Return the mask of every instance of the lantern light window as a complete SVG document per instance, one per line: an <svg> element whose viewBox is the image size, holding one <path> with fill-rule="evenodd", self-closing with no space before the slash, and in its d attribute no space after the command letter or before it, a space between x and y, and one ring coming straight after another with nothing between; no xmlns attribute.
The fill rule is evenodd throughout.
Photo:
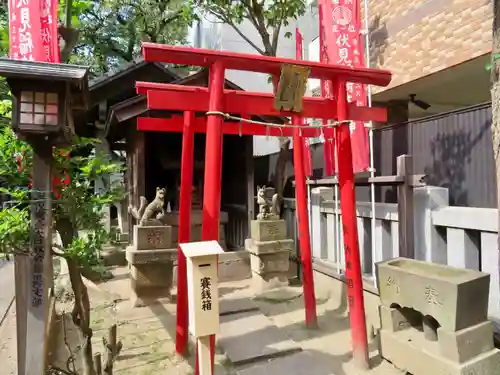
<svg viewBox="0 0 500 375"><path fill-rule="evenodd" d="M58 126L58 97L57 93L34 92L30 91L22 91L20 97L20 124L39 125L45 125Z"/></svg>

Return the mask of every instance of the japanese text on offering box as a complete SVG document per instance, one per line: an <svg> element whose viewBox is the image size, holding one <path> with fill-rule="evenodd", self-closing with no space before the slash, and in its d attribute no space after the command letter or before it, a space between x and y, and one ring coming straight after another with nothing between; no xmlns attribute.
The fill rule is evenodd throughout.
<svg viewBox="0 0 500 375"><path fill-rule="evenodd" d="M203 277L200 282L201 296L201 309L204 311L211 311L212 309L212 304L211 283L211 278L209 277Z"/></svg>

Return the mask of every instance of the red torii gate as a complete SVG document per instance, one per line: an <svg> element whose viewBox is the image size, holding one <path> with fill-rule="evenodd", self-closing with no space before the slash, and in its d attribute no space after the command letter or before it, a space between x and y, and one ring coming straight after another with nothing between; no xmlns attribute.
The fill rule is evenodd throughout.
<svg viewBox="0 0 500 375"><path fill-rule="evenodd" d="M150 43L143 43L143 54L146 61L209 67L209 88L145 82L136 82L137 93L147 95L148 108L152 110L169 110L184 111L184 117L175 116L170 119L154 118L138 118L137 130L183 132L179 226L179 243L190 242L191 189L193 177L194 132L206 132L206 143L202 235L202 240L219 240L219 234L222 164L222 134L293 136L297 209L304 290L306 325L311 328L317 325L307 205L303 150L301 145L301 137L318 137L322 129L303 127L285 127L280 128L258 123L224 122L225 113L242 113L242 122L251 115L291 116L295 125L300 117L336 119L340 125L336 141L340 156L339 173L340 195L344 235L347 285L354 357L363 367L368 365L368 355L362 283L356 224L354 182L350 134L347 120L386 122L386 108L358 107L354 104L347 103L346 82L387 86L391 79L391 73L387 71L361 68L352 68L315 62L257 55L227 52ZM336 99L304 97L301 114L274 110L274 95L224 89L224 73L226 69L266 73L279 78L282 65L294 65L311 69L309 77L332 81L336 91ZM186 262L180 249L178 255L178 285L176 349L179 354L184 354L187 347L188 333ZM194 117L195 112L206 113L207 121ZM212 368L215 340L211 337Z"/></svg>

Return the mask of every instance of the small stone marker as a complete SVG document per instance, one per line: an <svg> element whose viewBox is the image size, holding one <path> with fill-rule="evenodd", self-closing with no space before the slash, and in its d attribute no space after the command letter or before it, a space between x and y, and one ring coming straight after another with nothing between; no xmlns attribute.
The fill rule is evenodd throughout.
<svg viewBox="0 0 500 375"><path fill-rule="evenodd" d="M212 371L210 349L210 336L218 333L220 324L219 319L218 272L218 255L224 253L222 248L217 241L205 241L199 242L184 243L179 245L186 258L187 266L188 295L189 315L189 330L192 335L197 338L198 345L199 375L212 375Z"/></svg>

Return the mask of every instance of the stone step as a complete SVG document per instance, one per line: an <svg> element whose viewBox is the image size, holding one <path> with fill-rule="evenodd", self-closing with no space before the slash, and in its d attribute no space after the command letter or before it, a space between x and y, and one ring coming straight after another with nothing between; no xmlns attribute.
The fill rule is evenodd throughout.
<svg viewBox="0 0 500 375"><path fill-rule="evenodd" d="M234 366L238 366L288 355L298 352L302 350L300 346L288 337L267 317L259 311L254 310L238 313L222 315L220 318L220 331L218 335L218 343Z"/></svg>
<svg viewBox="0 0 500 375"><path fill-rule="evenodd" d="M273 359L266 362L253 365L237 371L237 375L277 375L281 374L292 375L339 375L330 370L328 364L322 362L309 353L305 351L295 353L289 356Z"/></svg>
<svg viewBox="0 0 500 375"><path fill-rule="evenodd" d="M258 307L251 299L247 297L240 298L222 299L219 302L219 316L238 314L239 313L260 311Z"/></svg>

